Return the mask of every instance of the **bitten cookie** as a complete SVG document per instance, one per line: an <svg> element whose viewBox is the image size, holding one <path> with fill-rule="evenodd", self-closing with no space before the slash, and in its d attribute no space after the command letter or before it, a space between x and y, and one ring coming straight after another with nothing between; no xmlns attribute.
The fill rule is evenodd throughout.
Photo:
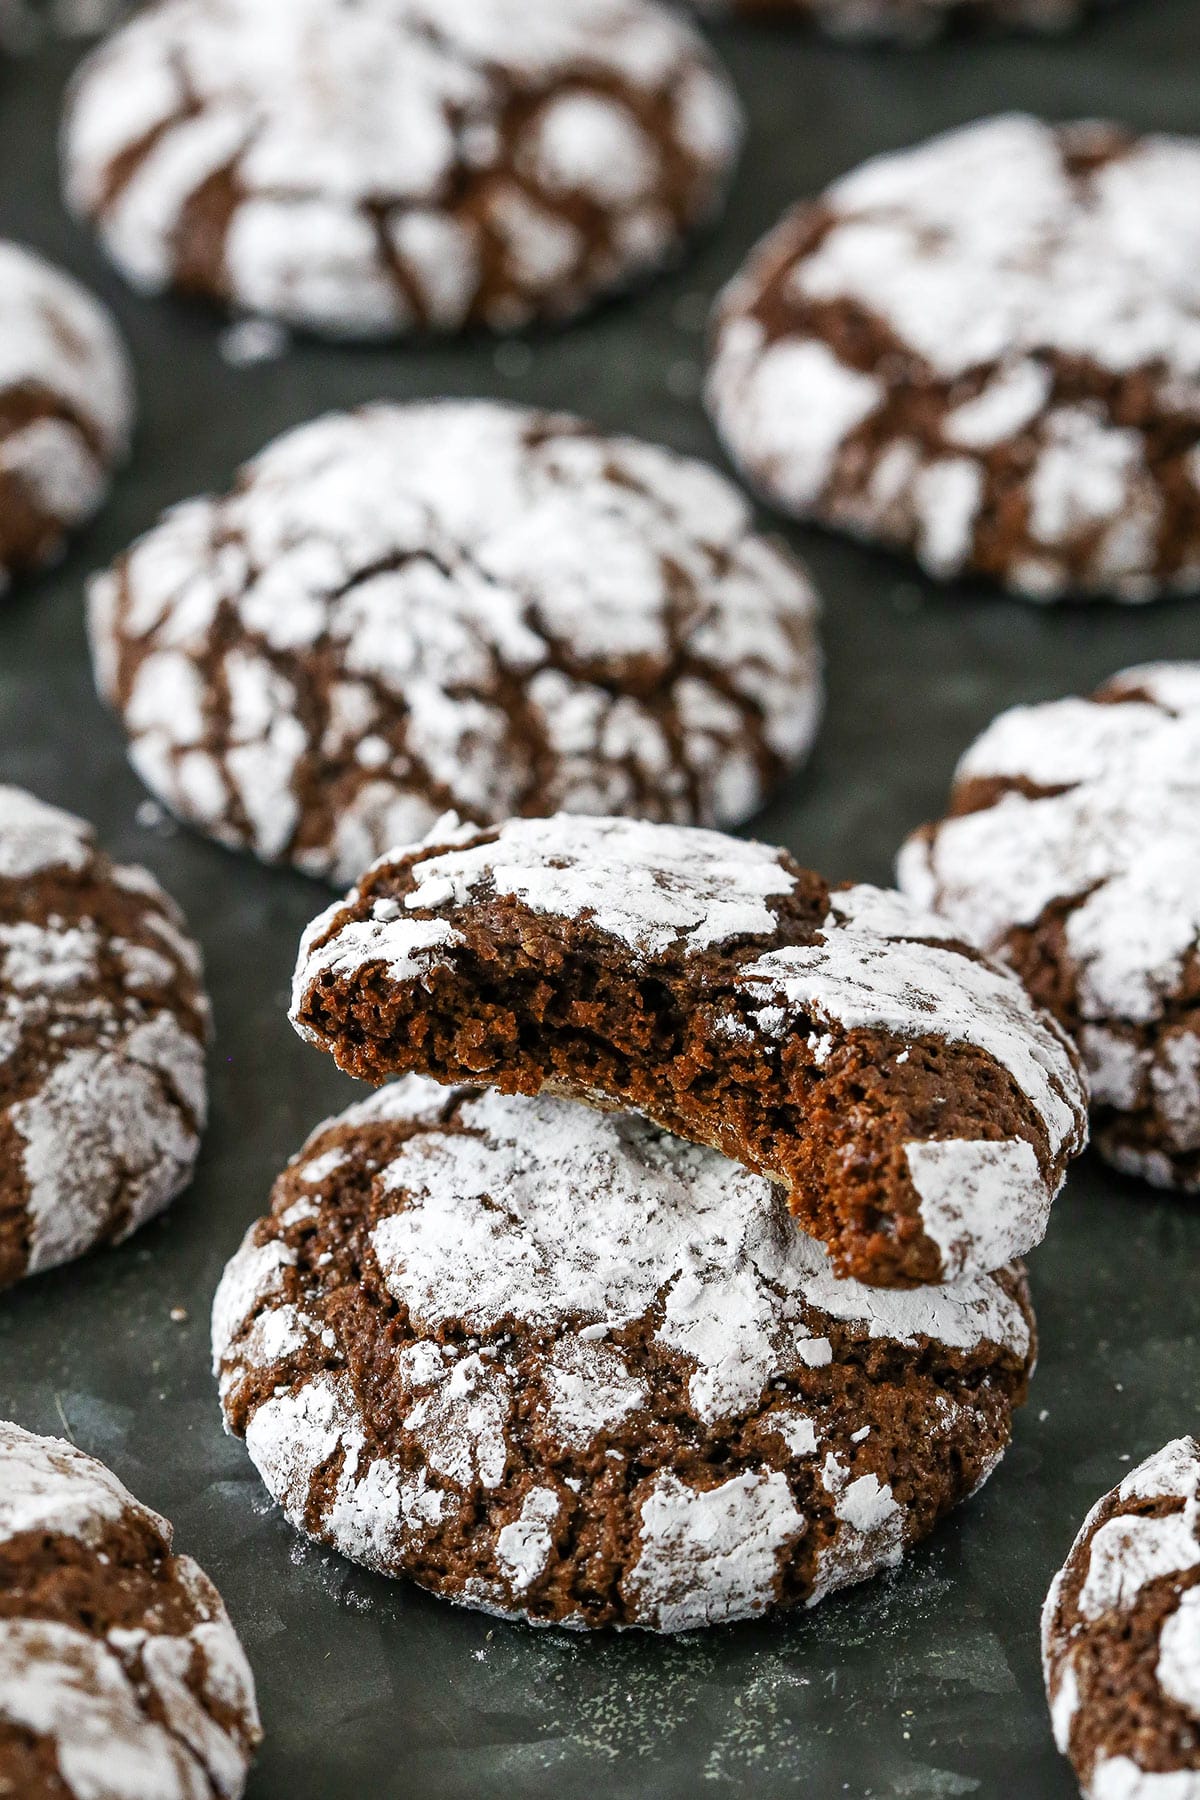
<svg viewBox="0 0 1200 1800"><path fill-rule="evenodd" d="M686 828L564 817L507 823L489 832L448 819L424 842L384 860L309 929L297 966L292 1017L299 1030L353 1074L374 1080L408 1070L533 1094L545 1088L605 1106L629 1107L784 1184L800 1224L828 1246L837 1273L884 1285L938 1282L992 1270L1039 1242L1068 1161L1084 1142L1085 1095L1074 1050L1014 979L953 938L950 928L897 895L862 885L835 892L781 850Z"/></svg>
<svg viewBox="0 0 1200 1800"><path fill-rule="evenodd" d="M1184 1436L1142 1463L1092 1509L1047 1597L1042 1618L1043 1664L1056 1744L1073 1764L1087 1800L1198 1800L1200 1783L1200 1445Z"/></svg>
<svg viewBox="0 0 1200 1800"><path fill-rule="evenodd" d="M49 562L61 551L67 532L92 516L106 492L111 467L127 453L134 408L131 372L115 325L104 307L69 277L19 245L0 240L0 591L13 576Z"/></svg>
<svg viewBox="0 0 1200 1800"><path fill-rule="evenodd" d="M144 868L115 866L96 848L90 826L15 789L0 786L0 1286L75 1258L98 1243L120 1241L168 1204L189 1182L206 1113L204 1052L210 1009L201 984L201 959L178 909Z"/></svg>
<svg viewBox="0 0 1200 1800"><path fill-rule="evenodd" d="M920 42L960 25L1055 33L1073 26L1091 7L1095 0L693 0L699 12L717 17L732 14L778 19L804 19L832 37L853 40Z"/></svg>
<svg viewBox="0 0 1200 1800"><path fill-rule="evenodd" d="M764 492L785 509L913 553L929 572L942 578L977 571L1034 600L1101 594L1135 602L1200 585L1200 300L1192 273L1200 256L1200 141L1162 136L1135 137L1105 123L1053 127L1025 116L979 122L908 151L874 159L789 215L765 241L719 303L709 384L712 415L736 459Z"/></svg>
<svg viewBox="0 0 1200 1800"><path fill-rule="evenodd" d="M0 1792L27 1800L234 1800L243 1793L250 1760L262 1737L252 1674L218 1591L191 1558L172 1555L172 1526L137 1501L108 1469L67 1442L35 1435L0 1421Z"/></svg>
<svg viewBox="0 0 1200 1800"><path fill-rule="evenodd" d="M253 1227L225 1274L214 1305L214 1352L225 1414L292 1524L380 1572L408 1576L450 1599L541 1623L685 1630L808 1601L899 1561L905 1548L981 1484L1002 1456L1033 1359L1032 1315L1019 1269L913 1294L884 1293L834 1279L821 1247L794 1231L778 1187L637 1118L601 1113L561 1100L442 1088L412 1076L321 1127L276 1184L269 1216Z"/></svg>
<svg viewBox="0 0 1200 1800"><path fill-rule="evenodd" d="M440 402L330 415L281 438L244 470L230 495L177 508L91 589L90 624L99 687L124 717L138 773L174 811L221 841L347 884L390 845L422 835L448 807L487 819L560 809L734 824L750 815L782 774L804 758L817 726L821 687L813 589L789 552L755 535L744 499L708 467L632 440L607 438L575 419L486 403Z"/></svg>
<svg viewBox="0 0 1200 1800"><path fill-rule="evenodd" d="M159 0L111 37L82 65L68 98L63 138L67 203L96 224L109 254L139 289L175 288L332 335L371 337L418 329L448 331L476 323L504 330L567 315L664 261L719 202L738 145L739 121L733 93L698 34L656 0L384 0Z"/></svg>
<svg viewBox="0 0 1200 1800"><path fill-rule="evenodd" d="M1200 733L1200 662L1135 667L1116 676L1092 697L1016 708L998 717L959 763L947 818L916 833L901 853L897 870L902 887L1012 966L1038 1001L1056 1015L1080 1046L1091 1077L1094 1129L1099 1150L1118 1167L1161 1186L1200 1192Z"/></svg>

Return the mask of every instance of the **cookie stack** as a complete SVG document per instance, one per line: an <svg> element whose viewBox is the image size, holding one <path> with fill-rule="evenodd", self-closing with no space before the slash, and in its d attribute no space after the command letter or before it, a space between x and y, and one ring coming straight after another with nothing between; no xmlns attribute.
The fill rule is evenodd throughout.
<svg viewBox="0 0 1200 1800"><path fill-rule="evenodd" d="M404 1077L317 1131L277 1184L269 1215L251 1229L216 1295L213 1344L225 1415L293 1524L374 1569L408 1576L450 1599L539 1622L677 1630L808 1602L888 1565L988 1477L1003 1454L1034 1358L1033 1318L1018 1256L1038 1241L1067 1163L1085 1140L1086 1098L1075 1051L1021 987L901 896L861 886L835 892L783 852L697 829L563 815L482 829L448 817L424 841L381 862L307 933L296 973L293 1020L303 1035L360 1078Z"/></svg>

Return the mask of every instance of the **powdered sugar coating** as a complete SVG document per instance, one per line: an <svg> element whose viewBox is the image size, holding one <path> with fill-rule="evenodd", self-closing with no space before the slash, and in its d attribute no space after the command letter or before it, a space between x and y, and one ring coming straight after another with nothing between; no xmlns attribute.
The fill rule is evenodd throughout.
<svg viewBox="0 0 1200 1800"><path fill-rule="evenodd" d="M58 1777L76 1800L234 1800L243 1792L251 1754L261 1738L252 1674L219 1595L192 1559L171 1557L171 1526L137 1502L109 1470L68 1443L35 1436L12 1424L0 1421L0 1533L13 1558L19 1584L22 1537L50 1546L62 1535L97 1550L93 1562L78 1569L76 1579L96 1584L85 1618L54 1618L33 1598L27 1618L12 1601L0 1626L0 1720L51 1744ZM104 1628L105 1590L110 1562L102 1544L131 1524L148 1536L146 1573L155 1576L154 1600L145 1608L143 1622ZM128 1609L128 1578L112 1567L117 1612ZM180 1632L163 1621L182 1614Z"/></svg>
<svg viewBox="0 0 1200 1800"><path fill-rule="evenodd" d="M168 1204L189 1181L206 1115L204 1048L208 1019L199 955L175 906L144 870L115 867L97 850L89 826L17 790L0 787L0 1061L5 1096L0 1111L0 1193L4 1194L6 1223L0 1234L0 1281L58 1266L101 1242L123 1238Z"/></svg>
<svg viewBox="0 0 1200 1800"><path fill-rule="evenodd" d="M377 337L415 329L454 330L474 322L509 330L537 317L565 315L674 254L684 233L717 206L737 148L740 121L732 92L696 32L650 0L173 0L161 0L111 37L81 68L69 97L64 134L65 187L71 208L96 222L109 253L135 285L150 292L175 285L333 336Z"/></svg>
<svg viewBox="0 0 1200 1800"><path fill-rule="evenodd" d="M231 495L178 507L91 587L90 622L98 685L124 716L138 773L174 811L222 840L346 883L393 843L419 837L451 805L484 820L522 811L628 812L701 823L741 821L759 805L773 781L805 758L821 709L814 593L801 567L754 532L748 506L728 482L701 464L632 440L605 438L577 420L483 402L445 402L331 415L280 438L244 471Z"/></svg>
<svg viewBox="0 0 1200 1800"><path fill-rule="evenodd" d="M1200 1467L1200 1448L1192 1438L1173 1440L1131 1473L1091 1511L1048 1595L1042 1621L1044 1668L1058 1746L1073 1761L1086 1794L1100 1800L1183 1800L1200 1792L1200 1764L1196 1752L1196 1726L1200 1719Z"/></svg>
<svg viewBox="0 0 1200 1800"><path fill-rule="evenodd" d="M107 310L72 279L22 246L0 239L0 539L0 590L15 570L34 566L56 555L67 530L84 522L97 508L107 487L109 470L127 451L133 416L132 376L123 346Z"/></svg>
<svg viewBox="0 0 1200 1800"><path fill-rule="evenodd" d="M1091 700L1073 699L1014 709L1000 716L964 755L956 773L956 797L975 789L986 802L911 838L898 863L901 886L993 952L1021 964L1021 933L1038 931L1048 917L1061 918L1061 943L1054 952L1069 997L1063 1021L1075 1033L1092 1075L1102 1151L1168 1186L1200 1186L1200 1018L1190 1000L1200 926L1200 664L1167 664L1124 670Z"/></svg>
<svg viewBox="0 0 1200 1800"><path fill-rule="evenodd" d="M1074 1058L1061 1035L1012 978L947 940L947 926L899 895L860 885L833 896L828 917L811 941L749 955L727 978L727 1028L771 1047L825 1034L824 1047L866 1029L894 1036L898 1053L927 1038L979 1049L1011 1078L1033 1111L1045 1139L1000 1145L989 1139L903 1145L926 1233L937 1245L945 1280L988 1271L1039 1243L1069 1155L1081 1146L1085 1100ZM578 920L617 943L640 974L667 954L695 960L712 949L777 935L779 905L794 893L799 873L782 851L709 832L632 821L557 817L546 820L510 820L487 835L442 820L423 846L394 851L381 867L415 854L404 904L387 897L359 907L357 893L313 922L302 944L293 987L293 1023L316 1043L326 1040L305 1021L324 982L352 983L376 967L390 984L425 984L439 969L451 970L464 942L460 925L469 910L494 896L516 901L533 915Z"/></svg>
<svg viewBox="0 0 1200 1800"><path fill-rule="evenodd" d="M876 1339L914 1367L1025 1366L1032 1353L1029 1313L1019 1290L1003 1275L896 1293L835 1279L822 1248L795 1232L778 1188L710 1151L671 1137L636 1117L590 1111L546 1096L531 1100L453 1088L411 1077L387 1087L314 1133L277 1198L277 1224L254 1228L226 1271L214 1307L213 1349L226 1413L290 1521L372 1567L431 1581L443 1528L453 1545L462 1508L474 1508L473 1542L484 1566L465 1587L433 1582L450 1597L538 1617L559 1537L586 1540L598 1511L614 1503L608 1455L655 1464L628 1496L637 1540L615 1621L669 1631L758 1613L776 1604L786 1569L809 1556L806 1489L821 1479L816 1457L842 1473L822 1484L821 1592L897 1559L920 1517L912 1497L894 1498L886 1477L890 1423L847 1434L845 1385L836 1404L805 1403L794 1387ZM319 1191L316 1227L343 1179L371 1197L362 1250L403 1325L389 1352L398 1385L383 1414L363 1391L323 1299L333 1241L323 1264L286 1225L293 1191ZM662 1461L679 1408L700 1438L758 1437L763 1455L740 1451L723 1482L697 1481L687 1438ZM334 1459L340 1471L330 1491L313 1480ZM977 1404L982 1418L992 1377L985 1375ZM329 1172L316 1184L305 1173L322 1162ZM589 1623L579 1608L559 1622Z"/></svg>
<svg viewBox="0 0 1200 1800"><path fill-rule="evenodd" d="M733 453L768 495L785 508L908 549L939 578L979 569L1034 600L1098 593L1136 602L1200 583L1200 295L1196 280L1200 144L1185 138L1128 135L1104 125L1050 126L1027 116L1007 115L974 123L909 150L873 159L783 220L723 299L708 392L714 416Z"/></svg>

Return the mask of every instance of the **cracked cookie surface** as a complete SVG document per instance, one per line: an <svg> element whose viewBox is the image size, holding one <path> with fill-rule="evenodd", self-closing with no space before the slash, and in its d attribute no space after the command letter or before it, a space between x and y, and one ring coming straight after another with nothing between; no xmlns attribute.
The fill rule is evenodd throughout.
<svg viewBox="0 0 1200 1800"><path fill-rule="evenodd" d="M745 499L707 466L632 440L605 437L578 420L483 402L438 402L327 416L278 440L244 470L230 495L177 507L92 587L89 619L99 687L123 716L138 773L175 812L222 841L345 883L392 844L421 836L447 808L489 819L561 809L733 824L753 813L782 774L803 760L818 724L821 684L812 586L789 552L756 535Z"/></svg>
<svg viewBox="0 0 1200 1800"><path fill-rule="evenodd" d="M68 98L63 140L66 196L74 211L93 220L111 257L142 290L173 288L334 336L378 337L413 330L451 331L479 324L502 330L569 314L672 257L686 234L717 207L737 149L740 121L731 89L696 31L652 0L160 0L118 31L83 64Z"/></svg>
<svg viewBox="0 0 1200 1800"><path fill-rule="evenodd" d="M1200 247L1200 141L1179 137L1133 135L1107 124L1050 125L1017 114L984 121L867 163L783 219L719 302L709 380L710 410L732 453L758 486L784 509L911 553L936 577L981 573L1036 601L1091 594L1138 602L1200 585L1200 292L1194 274Z"/></svg>
<svg viewBox="0 0 1200 1800"><path fill-rule="evenodd" d="M27 1800L233 1800L243 1793L249 1762L262 1736L250 1669L217 1590L192 1558L172 1554L172 1527L134 1498L108 1469L70 1444L0 1421L0 1790Z"/></svg>
<svg viewBox="0 0 1200 1800"><path fill-rule="evenodd" d="M384 859L308 929L296 968L292 1021L352 1074L372 1080L410 1071L532 1094L548 1089L603 1106L629 1107L782 1183L801 1225L827 1245L838 1273L886 1286L938 1282L995 1269L1040 1241L1069 1160L1084 1143L1087 1102L1075 1050L1015 979L954 938L951 927L896 894L862 886L836 891L781 850L696 829L562 815L546 820L511 820L488 831L444 819L426 841Z"/></svg>
<svg viewBox="0 0 1200 1800"><path fill-rule="evenodd" d="M201 984L201 960L178 909L145 869L115 865L96 847L90 826L13 788L0 787L0 1286L71 1260L99 1243L120 1241L168 1204L189 1182L206 1116L204 1052L210 1009Z"/></svg>
<svg viewBox="0 0 1200 1800"><path fill-rule="evenodd" d="M73 279L21 246L0 239L0 591L14 577L55 559L69 531L87 521L103 500L112 466L127 452L134 408L131 370L117 329L106 309Z"/></svg>
<svg viewBox="0 0 1200 1800"><path fill-rule="evenodd" d="M1171 1442L1136 1468L1092 1509L1047 1597L1042 1618L1043 1666L1056 1744L1072 1762L1087 1800L1198 1800L1200 1780L1200 1445L1188 1436Z"/></svg>
<svg viewBox="0 0 1200 1800"><path fill-rule="evenodd" d="M900 855L899 880L907 891L1008 963L1079 1044L1090 1073L1096 1145L1117 1167L1164 1187L1200 1191L1200 686L1200 663L1164 663L1135 667L1116 675L1094 695L1015 709L1000 715L965 754L957 770L947 817L915 834Z"/></svg>
<svg viewBox="0 0 1200 1800"><path fill-rule="evenodd" d="M683 1630L806 1602L898 1562L906 1548L981 1484L1002 1456L1033 1360L1033 1318L1020 1269L912 1293L884 1293L835 1279L821 1247L795 1233L779 1189L710 1151L681 1141L638 1118L594 1111L547 1095L532 1099L442 1086L409 1076L319 1128L277 1182L270 1208L230 1263L214 1303L213 1342L225 1416L293 1525L370 1568L411 1578L450 1600L543 1623Z"/></svg>

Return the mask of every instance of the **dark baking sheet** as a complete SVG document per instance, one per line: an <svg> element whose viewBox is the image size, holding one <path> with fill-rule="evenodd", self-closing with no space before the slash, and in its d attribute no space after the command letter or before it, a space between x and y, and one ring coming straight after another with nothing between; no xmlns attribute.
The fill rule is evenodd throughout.
<svg viewBox="0 0 1200 1800"><path fill-rule="evenodd" d="M1105 113L1181 131L1200 127L1200 0L1127 0L1068 41L958 44L902 55L825 47L799 31L730 27L717 34L750 111L752 136L723 226L674 277L560 335L499 348L489 342L360 352L302 345L284 360L242 371L226 366L210 316L128 295L57 204L53 148L60 92L76 52L60 43L0 70L0 234L31 242L89 280L115 304L136 353L143 411L135 458L101 519L60 570L0 604L0 775L93 818L113 852L150 864L187 909L206 952L218 1030L211 1061L214 1118L194 1189L132 1242L0 1298L0 1412L93 1450L164 1514L221 1586L256 1669L267 1737L250 1794L289 1800L421 1795L426 1800L718 1795L1026 1799L1076 1791L1050 1740L1037 1661L1037 1607L1085 1509L1135 1460L1196 1423L1200 1386L1200 1211L1117 1179L1089 1157L1075 1172L1032 1270L1043 1341L1042 1363L1010 1455L984 1494L896 1573L800 1617L664 1643L637 1636L591 1640L500 1625L375 1578L299 1542L272 1510L241 1446L223 1438L207 1358L207 1308L222 1265L305 1132L354 1091L286 1026L285 993L298 935L325 891L148 820L116 727L92 695L82 624L80 582L171 502L217 484L272 434L329 407L381 396L485 393L571 407L690 452L715 453L697 396L705 301L786 203L868 154L986 112L1019 105L1061 117ZM1200 604L1042 611L966 587L939 592L902 564L814 534L795 532L826 593L831 708L815 762L762 817L759 830L835 876L886 879L901 834L938 808L956 755L1000 706L1081 689L1135 659L1200 654Z"/></svg>

